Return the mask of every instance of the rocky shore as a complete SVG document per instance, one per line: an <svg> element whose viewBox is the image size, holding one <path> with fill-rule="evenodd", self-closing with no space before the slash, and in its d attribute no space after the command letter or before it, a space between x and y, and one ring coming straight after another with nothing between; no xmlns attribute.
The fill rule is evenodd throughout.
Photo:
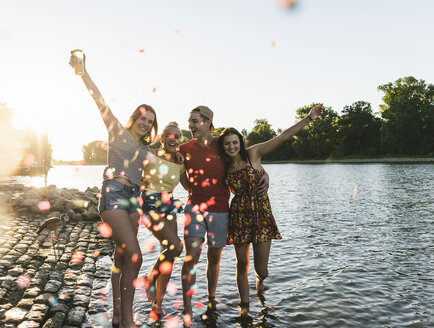
<svg viewBox="0 0 434 328"><path fill-rule="evenodd" d="M99 218L97 208L99 191L97 187L89 188L84 192L74 189L60 189L53 185L45 188L26 187L18 184L0 185L0 327L41 327L45 328L58 327L106 326L105 314L110 305L106 300L107 286L110 277L111 257L114 247L112 241L101 236L98 231ZM52 232L48 230L37 231L40 223L51 217L59 217L65 213L69 219L58 230L58 238L52 238ZM88 324L87 319L91 313L101 314L101 322L97 324Z"/></svg>

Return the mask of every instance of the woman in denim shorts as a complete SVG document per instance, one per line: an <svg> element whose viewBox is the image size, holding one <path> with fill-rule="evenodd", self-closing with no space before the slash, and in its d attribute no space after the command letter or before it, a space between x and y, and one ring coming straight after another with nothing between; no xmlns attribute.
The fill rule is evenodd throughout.
<svg viewBox="0 0 434 328"><path fill-rule="evenodd" d="M161 306L168 282L170 278L174 260L181 255L183 245L177 233L177 226L176 215L179 211L181 203L174 200L172 193L174 189L179 182L180 174L185 171L184 164L176 159L182 156L177 151L182 138L182 134L176 122L170 122L163 130L160 139L162 147L156 151L154 155L149 154L147 163L144 168L144 180L142 196L143 202L143 210L146 215L145 224L153 235L159 240L163 251L159 255L153 267L145 280L145 286L148 297L152 304L152 309L159 316L164 316L165 314Z"/></svg>
<svg viewBox="0 0 434 328"><path fill-rule="evenodd" d="M148 144L153 141L151 136L157 134L158 127L156 113L150 105L141 105L134 111L125 127L121 125L104 100L100 92L85 69L82 78L85 85L98 107L109 134L108 147L108 166L103 183L99 205L99 212L103 222L99 230L103 233L104 237L111 237L116 244L116 248L114 258L115 262L112 272L113 296L113 314L112 323L113 327L135 327L132 308L135 289L133 282L137 277L142 261L142 257L137 237L138 223L141 211L138 199L140 195L140 187L144 161L148 152ZM73 53L70 59L70 66L75 67L79 61Z"/></svg>

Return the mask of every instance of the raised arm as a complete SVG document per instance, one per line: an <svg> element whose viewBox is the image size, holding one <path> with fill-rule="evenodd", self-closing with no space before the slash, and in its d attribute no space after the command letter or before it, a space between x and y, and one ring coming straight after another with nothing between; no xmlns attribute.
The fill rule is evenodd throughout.
<svg viewBox="0 0 434 328"><path fill-rule="evenodd" d="M290 138L301 130L312 121L319 117L321 115L323 108L323 104L319 104L312 108L308 115L306 116L297 123L285 130L279 135L271 139L261 143L253 145L249 149L249 154L251 154L255 157L260 159L267 154L278 148L282 143L290 139Z"/></svg>
<svg viewBox="0 0 434 328"><path fill-rule="evenodd" d="M109 128L118 121L116 118L102 96L99 90L93 81L90 77L87 71L85 63L86 59L85 55L83 53L84 69L84 73L82 79L87 89L94 100L99 109L104 122L107 128ZM75 55L71 54L70 60L69 64L74 68L76 64L77 58Z"/></svg>

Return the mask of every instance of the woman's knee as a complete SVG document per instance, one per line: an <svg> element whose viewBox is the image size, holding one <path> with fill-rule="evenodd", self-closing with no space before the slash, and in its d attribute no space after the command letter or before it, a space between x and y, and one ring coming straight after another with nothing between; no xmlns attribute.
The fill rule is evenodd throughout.
<svg viewBox="0 0 434 328"><path fill-rule="evenodd" d="M138 272L139 271L143 260L141 252L138 248L138 250L134 250L126 251L123 259L124 263L124 265L134 269L134 270Z"/></svg>
<svg viewBox="0 0 434 328"><path fill-rule="evenodd" d="M183 244L181 240L179 240L173 244L173 249L172 251L174 255L174 257L178 257L182 254L183 248Z"/></svg>
<svg viewBox="0 0 434 328"><path fill-rule="evenodd" d="M249 265L248 261L238 260L237 263L237 270L239 273L243 273L243 274L249 271L248 270Z"/></svg>

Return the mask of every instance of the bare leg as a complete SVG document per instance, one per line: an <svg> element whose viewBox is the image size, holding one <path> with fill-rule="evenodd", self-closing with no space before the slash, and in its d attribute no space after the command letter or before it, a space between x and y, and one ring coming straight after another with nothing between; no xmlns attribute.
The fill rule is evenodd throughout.
<svg viewBox="0 0 434 328"><path fill-rule="evenodd" d="M250 243L239 246L234 246L237 261L236 268L236 278L238 290L241 302L249 302L249 289L248 276L248 272L250 261L249 251L250 249Z"/></svg>
<svg viewBox="0 0 434 328"><path fill-rule="evenodd" d="M123 262L123 258L121 254L123 252L122 248L116 247L114 254L114 266L112 270L111 281L112 286L113 302L113 312L112 325L119 325L121 320L121 305L120 284L120 280L124 266ZM135 216L130 216L130 220L133 227L135 227L136 235L137 237L138 227L139 227L138 220L135 220Z"/></svg>
<svg viewBox="0 0 434 328"><path fill-rule="evenodd" d="M113 312L112 325L119 325L121 320L121 307L120 284L120 279L123 268L122 256L119 251L117 246L114 253L114 267L112 268L111 281L112 286L113 304Z"/></svg>
<svg viewBox="0 0 434 328"><path fill-rule="evenodd" d="M122 252L123 270L120 278L121 318L120 327L125 328L134 326L132 307L135 290L133 283L137 276L142 262L142 258L140 248L137 239L136 225L131 222L138 222L139 215L136 213L129 215L125 210L107 210L102 213L102 219L112 228L112 238L116 244L116 246L121 248Z"/></svg>
<svg viewBox="0 0 434 328"><path fill-rule="evenodd" d="M184 323L188 325L188 321L191 321L192 313L192 307L191 303L192 293L191 287L195 284L196 278L196 272L191 270L196 268L198 261L200 257L203 240L203 238L185 238L185 243L186 253L184 261L182 268L182 278L183 300Z"/></svg>
<svg viewBox="0 0 434 328"><path fill-rule="evenodd" d="M253 245L254 262L255 270L257 281L256 289L259 291L263 291L264 287L263 281L268 277L268 263L271 244L271 240L267 242L262 242L254 244Z"/></svg>
<svg viewBox="0 0 434 328"><path fill-rule="evenodd" d="M220 260L223 248L214 248L208 247L207 258L207 285L209 302L208 305L213 310L215 310L215 294L219 275L220 267Z"/></svg>
<svg viewBox="0 0 434 328"><path fill-rule="evenodd" d="M151 299L156 303L153 307L157 314L164 315L164 312L161 307L165 292L166 292L167 285L171 275L172 270L170 268L170 272L163 274L159 271L162 264L170 263L172 266L175 259L181 255L183 247L182 243L177 234L177 226L176 217L173 213L173 218L171 221L165 218L154 223L158 225L161 221L165 223L162 229L158 231L155 231L152 225L149 229L152 233L160 242L164 249L157 259L154 265L151 273L148 278L149 288L157 292L148 294L156 294L155 299Z"/></svg>

